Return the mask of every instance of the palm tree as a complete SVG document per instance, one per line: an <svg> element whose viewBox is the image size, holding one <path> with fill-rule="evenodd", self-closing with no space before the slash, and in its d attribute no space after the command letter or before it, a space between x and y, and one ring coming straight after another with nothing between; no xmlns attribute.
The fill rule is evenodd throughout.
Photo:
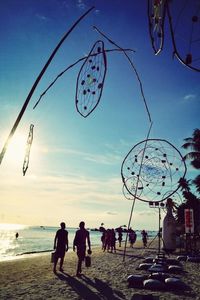
<svg viewBox="0 0 200 300"><path fill-rule="evenodd" d="M199 219L200 211L200 200L191 191L191 186L193 183L196 187L196 191L200 194L200 175L199 175L193 180L188 180L185 178L180 178L179 183L181 191L182 189L182 193L184 200L184 202L178 207L177 212L177 220L179 224L184 224L184 209L189 208L193 209L194 214L194 218L195 232L199 231L200 223L200 217ZM186 138L184 139L185 143L181 146L185 149L190 150L184 157L185 160L190 160L191 165L196 169L200 169L200 129L195 129L192 135L192 137Z"/></svg>
<svg viewBox="0 0 200 300"><path fill-rule="evenodd" d="M192 135L192 137L186 138L183 140L187 143L185 143L181 146L185 149L191 149L192 151L188 153L184 156L184 159L187 159L191 161L191 165L196 169L200 169L200 129L195 129Z"/></svg>
<svg viewBox="0 0 200 300"><path fill-rule="evenodd" d="M192 182L194 183L196 187L196 191L200 194L200 175L198 175Z"/></svg>
<svg viewBox="0 0 200 300"><path fill-rule="evenodd" d="M179 180L179 184L181 191L185 191L189 192L190 190L191 180L187 180L186 178L180 178Z"/></svg>
<svg viewBox="0 0 200 300"><path fill-rule="evenodd" d="M193 151L188 152L184 157L185 160L190 160L191 165L196 169L200 169L200 129L195 129L192 135L192 137L186 138L183 140L187 143L185 143L181 146L185 149L189 149ZM196 186L196 190L199 194L200 192L200 175L199 175L191 182Z"/></svg>

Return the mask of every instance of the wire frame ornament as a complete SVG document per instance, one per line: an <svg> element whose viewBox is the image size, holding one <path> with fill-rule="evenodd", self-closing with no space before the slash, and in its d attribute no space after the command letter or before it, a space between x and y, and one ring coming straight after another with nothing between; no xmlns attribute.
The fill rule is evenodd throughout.
<svg viewBox="0 0 200 300"><path fill-rule="evenodd" d="M148 13L149 33L153 50L156 55L160 53L162 51L164 42L164 26L166 11L166 0L148 0Z"/></svg>
<svg viewBox="0 0 200 300"><path fill-rule="evenodd" d="M129 152L122 163L121 172L122 180L128 192L134 196L135 198L145 202L154 201L163 201L173 195L178 190L180 185L179 182L180 178L184 178L186 173L186 165L182 156L178 149L166 140L158 139L147 139L135 145Z"/></svg>
<svg viewBox="0 0 200 300"><path fill-rule="evenodd" d="M134 198L134 193L136 189L136 178L133 176L131 177L126 180L126 184L123 185L122 191L124 196L127 200L132 200L133 202ZM138 195L140 196L142 192L142 184L139 180L138 185ZM129 191L126 186L129 186L131 189L131 194Z"/></svg>
<svg viewBox="0 0 200 300"><path fill-rule="evenodd" d="M30 151L33 139L33 130L34 126L32 123L30 126L29 133L26 146L25 155L23 165L23 175L24 177L28 168L29 164Z"/></svg>
<svg viewBox="0 0 200 300"><path fill-rule="evenodd" d="M102 93L106 74L107 68L107 63L106 54L104 48L104 44L102 40L98 40L93 46L87 58L83 64L78 74L76 85L76 89L75 102L77 111L84 117L86 117L91 114L91 113L97 106L100 100Z"/></svg>
<svg viewBox="0 0 200 300"><path fill-rule="evenodd" d="M196 71L200 71L200 50L199 52L200 46L200 1L198 0L190 1L192 0L185 0L184 2L180 1L181 7L177 9L178 7L168 1L167 6L167 13L169 21L172 42L174 50L174 56L183 64L191 69Z"/></svg>

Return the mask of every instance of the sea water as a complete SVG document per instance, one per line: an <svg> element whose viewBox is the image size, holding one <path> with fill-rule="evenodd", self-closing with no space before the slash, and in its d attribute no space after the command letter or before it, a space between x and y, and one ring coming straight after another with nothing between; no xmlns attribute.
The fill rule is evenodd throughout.
<svg viewBox="0 0 200 300"><path fill-rule="evenodd" d="M32 226L13 224L0 224L0 261L13 259L31 255L41 253L49 252L53 250L54 240L56 231L60 228L56 227L45 226ZM89 230L90 234L91 245L96 246L101 245L101 232L93 230ZM67 228L69 235L68 234L69 242L69 251L72 250L73 241L75 233L78 228ZM157 233L152 231L148 232L150 237L154 237ZM136 231L137 235L137 239L141 239L140 231ZM123 241L125 238L127 234L123 233ZM18 237L16 239L16 233L18 233ZM117 233L116 236L117 239Z"/></svg>

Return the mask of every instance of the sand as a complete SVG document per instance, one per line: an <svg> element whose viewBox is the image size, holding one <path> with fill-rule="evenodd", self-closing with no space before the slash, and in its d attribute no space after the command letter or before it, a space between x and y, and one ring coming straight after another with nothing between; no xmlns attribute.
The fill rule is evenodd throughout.
<svg viewBox="0 0 200 300"><path fill-rule="evenodd" d="M140 263L147 257L157 255L157 249L152 243L151 248L144 249L139 241L132 249L128 247L126 254L125 261L123 261L123 247L117 249L117 253L111 253L103 252L99 247L93 248L92 259L92 266L88 268L83 268L83 275L79 278L75 276L76 272L77 255L73 252L66 253L64 265L64 273L58 271L56 275L52 271L53 264L50 261L50 253L37 256L31 256L28 258L21 258L16 260L0 262L0 299L73 299L97 300L101 299L114 300L121 299L125 300L134 299L152 299L149 295L153 295L155 299L200 299L200 264L187 262L183 262L184 273L178 276L188 285L189 289L185 291L154 291L147 289L129 288L127 282L127 277L132 274L148 274L148 271L140 270L136 270ZM143 298L138 295L146 296Z"/></svg>

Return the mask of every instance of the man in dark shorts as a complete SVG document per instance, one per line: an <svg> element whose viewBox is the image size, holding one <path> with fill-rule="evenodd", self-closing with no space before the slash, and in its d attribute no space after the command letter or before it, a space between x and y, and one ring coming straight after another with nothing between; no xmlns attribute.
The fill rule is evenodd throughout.
<svg viewBox="0 0 200 300"><path fill-rule="evenodd" d="M61 228L56 233L54 241L54 249L56 249L54 259L54 266L53 270L54 274L56 272L56 268L59 257L60 259L60 271L63 272L63 268L62 268L64 260L65 252L68 251L68 231L66 230L65 229L66 226L64 222L63 222L60 224Z"/></svg>
<svg viewBox="0 0 200 300"><path fill-rule="evenodd" d="M90 232L85 229L85 224L82 220L82 222L80 222L79 227L80 229L76 231L75 237L73 243L73 250L74 252L76 247L77 251L78 261L77 267L77 271L76 275L79 277L81 276L82 268L82 262L84 261L86 253L86 239L87 241L88 246L88 250L91 254L91 246L89 233Z"/></svg>

